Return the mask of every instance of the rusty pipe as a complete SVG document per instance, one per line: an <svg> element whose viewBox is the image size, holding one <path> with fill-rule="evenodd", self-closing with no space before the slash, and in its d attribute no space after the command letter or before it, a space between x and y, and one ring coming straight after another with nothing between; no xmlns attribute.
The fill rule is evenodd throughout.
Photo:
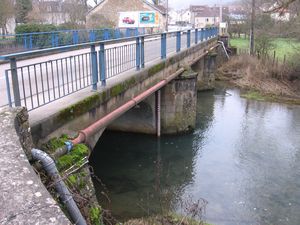
<svg viewBox="0 0 300 225"><path fill-rule="evenodd" d="M84 143L88 138L89 137L94 134L101 129L105 127L114 120L124 113L155 92L160 89L168 83L179 75L184 72L184 71L183 67L174 73L158 83L142 93L127 102L123 105L108 114L91 125L83 130L80 131L78 137L71 141L73 145L81 143Z"/></svg>

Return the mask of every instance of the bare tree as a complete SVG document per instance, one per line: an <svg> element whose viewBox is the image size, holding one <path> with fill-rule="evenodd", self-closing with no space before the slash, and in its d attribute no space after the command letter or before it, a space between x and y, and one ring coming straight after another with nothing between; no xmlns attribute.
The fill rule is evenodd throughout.
<svg viewBox="0 0 300 225"><path fill-rule="evenodd" d="M12 19L14 17L14 13L15 13L13 1L9 0L0 0L0 27L2 31L2 34L6 34L7 32L7 25L10 19Z"/></svg>
<svg viewBox="0 0 300 225"><path fill-rule="evenodd" d="M63 6L65 13L67 13L69 15L69 19L70 23L76 24L80 24L85 23L87 10L87 0L66 0L63 2Z"/></svg>

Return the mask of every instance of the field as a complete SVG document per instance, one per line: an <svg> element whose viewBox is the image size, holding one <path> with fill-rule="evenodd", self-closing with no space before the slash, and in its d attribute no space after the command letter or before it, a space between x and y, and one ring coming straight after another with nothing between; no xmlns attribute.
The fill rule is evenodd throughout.
<svg viewBox="0 0 300 225"><path fill-rule="evenodd" d="M300 42L298 42L292 39L291 39L278 38L273 40L274 45L276 46L274 50L276 51L276 56L277 56L279 60L283 60L285 54L287 58L293 57L292 56L298 51L300 51ZM233 46L237 47L239 49L248 49L249 47L249 41L248 39L240 38L233 38L231 39L230 40L230 45Z"/></svg>

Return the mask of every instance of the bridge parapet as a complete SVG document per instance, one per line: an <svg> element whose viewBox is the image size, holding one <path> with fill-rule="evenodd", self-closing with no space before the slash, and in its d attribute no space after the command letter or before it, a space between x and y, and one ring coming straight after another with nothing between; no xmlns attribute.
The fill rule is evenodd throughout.
<svg viewBox="0 0 300 225"><path fill-rule="evenodd" d="M105 87L106 83L115 77L127 71L139 70L155 60L164 59L173 54L195 45L199 43L203 43L216 37L218 33L218 29L214 27L198 30L179 31L160 34L136 36L129 38L123 38L115 40L101 41L32 51L0 56L0 60L10 60L10 69L5 70L6 86L6 91L7 103L10 106L25 106L29 111L33 110L90 87L95 91L101 87ZM45 60L36 58L48 54L59 52L67 52L66 57L58 56L49 57ZM37 62L31 63L23 63L18 67L19 61L27 57L35 57Z"/></svg>

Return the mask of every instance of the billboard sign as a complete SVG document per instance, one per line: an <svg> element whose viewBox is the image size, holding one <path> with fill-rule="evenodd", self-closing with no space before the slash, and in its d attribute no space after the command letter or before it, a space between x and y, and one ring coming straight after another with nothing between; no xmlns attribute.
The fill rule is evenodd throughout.
<svg viewBox="0 0 300 225"><path fill-rule="evenodd" d="M119 27L122 28L133 28L138 27L139 21L139 17L137 12L120 12L119 15Z"/></svg>
<svg viewBox="0 0 300 225"><path fill-rule="evenodd" d="M139 15L139 27L154 27L159 26L159 17L158 13L154 12L140 12Z"/></svg>
<svg viewBox="0 0 300 225"><path fill-rule="evenodd" d="M150 11L142 12L138 11L135 11L131 12L120 12L119 15L119 27L122 28L135 28L142 27L140 28L147 27L158 27L159 25L159 14L156 12Z"/></svg>

